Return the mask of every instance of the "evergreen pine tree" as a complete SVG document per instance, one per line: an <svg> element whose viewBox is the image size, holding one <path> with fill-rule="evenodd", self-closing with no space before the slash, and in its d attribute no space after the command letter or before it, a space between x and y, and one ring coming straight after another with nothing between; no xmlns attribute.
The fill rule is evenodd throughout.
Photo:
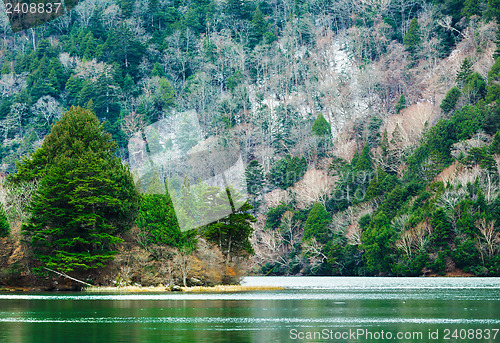
<svg viewBox="0 0 500 343"><path fill-rule="evenodd" d="M311 210L308 216L304 226L304 232L303 241L306 241L315 238L318 243L325 244L329 241L329 233L328 226L331 220L330 214L325 210L324 206L320 203L316 203Z"/></svg>
<svg viewBox="0 0 500 343"><path fill-rule="evenodd" d="M153 77L157 76L158 77L165 77L164 69L163 68L160 63L156 62L151 73L152 78Z"/></svg>
<svg viewBox="0 0 500 343"><path fill-rule="evenodd" d="M163 110L171 108L175 106L175 94L174 90L167 79L165 78L160 78L159 83L160 86L159 91L158 103L161 110Z"/></svg>
<svg viewBox="0 0 500 343"><path fill-rule="evenodd" d="M6 60L1 70L0 74L2 75L6 74L10 74L11 72L10 62L7 60Z"/></svg>
<svg viewBox="0 0 500 343"><path fill-rule="evenodd" d="M265 184L264 171L260 163L256 160L252 160L248 165L245 171L246 180L247 184L247 190L249 194L256 195L260 194Z"/></svg>
<svg viewBox="0 0 500 343"><path fill-rule="evenodd" d="M128 74L124 77L122 90L132 95L136 93L136 86L134 81L132 77Z"/></svg>
<svg viewBox="0 0 500 343"><path fill-rule="evenodd" d="M477 16L481 15L480 5L480 1L474 0L465 0L461 13L464 16L468 19L472 16L476 15Z"/></svg>
<svg viewBox="0 0 500 343"><path fill-rule="evenodd" d="M10 231L10 227L9 222L2 203L0 203L0 237L5 237L9 235Z"/></svg>
<svg viewBox="0 0 500 343"><path fill-rule="evenodd" d="M193 232L181 232L179 226L172 202L168 193L166 194L141 194L140 207L136 222L141 231L141 235L146 238L146 244L151 245L166 245L181 248L192 243L190 237Z"/></svg>
<svg viewBox="0 0 500 343"><path fill-rule="evenodd" d="M92 99L96 96L96 91L95 93L94 85L90 80L86 80L84 83L83 87L79 93L78 96L78 103L80 106L84 106Z"/></svg>
<svg viewBox="0 0 500 343"><path fill-rule="evenodd" d="M486 13L485 14L487 19L490 20L496 20L498 24L499 22L500 24L500 0L488 0L487 5Z"/></svg>
<svg viewBox="0 0 500 343"><path fill-rule="evenodd" d="M52 92L51 95L56 95L59 93L61 86L61 85L57 76L55 69L52 69L49 74L48 77L48 84Z"/></svg>
<svg viewBox="0 0 500 343"><path fill-rule="evenodd" d="M313 124L312 129L314 135L321 136L326 135L331 133L331 129L330 124L329 124L321 113L319 113L316 119Z"/></svg>
<svg viewBox="0 0 500 343"><path fill-rule="evenodd" d="M351 161L350 165L354 168L356 165L359 159L359 153L357 149L356 150Z"/></svg>
<svg viewBox="0 0 500 343"><path fill-rule="evenodd" d="M252 20L253 29L251 35L251 43L252 47L254 47L261 42L262 42L264 36L267 30L267 26L264 15L263 14L258 5L253 15Z"/></svg>
<svg viewBox="0 0 500 343"><path fill-rule="evenodd" d="M65 88L66 92L68 96L68 102L71 104L77 104L78 100L78 96L84 85L84 81L80 78L76 76L72 75L73 76L70 76L66 83Z"/></svg>
<svg viewBox="0 0 500 343"><path fill-rule="evenodd" d="M365 144L365 145L356 163L355 168L358 171L362 171L371 170L372 168L372 164L370 154L370 149L368 144Z"/></svg>
<svg viewBox="0 0 500 343"><path fill-rule="evenodd" d="M202 233L205 238L218 246L226 257L226 263L229 263L233 257L240 255L251 254L253 253L253 249L249 239L253 231L251 224L257 220L252 215L248 213L253 207L247 202L245 202L242 207L237 210L233 209L233 213L214 223L202 228ZM233 202L230 193L228 192L230 202Z"/></svg>
<svg viewBox="0 0 500 343"><path fill-rule="evenodd" d="M396 103L395 110L396 114L399 114L402 109L406 108L406 100L404 94L402 94L399 99L397 105Z"/></svg>
<svg viewBox="0 0 500 343"><path fill-rule="evenodd" d="M81 49L83 54L82 58L84 59L82 60L92 60L95 56L95 55L97 48L97 44L93 35L90 31L85 37L81 45Z"/></svg>
<svg viewBox="0 0 500 343"><path fill-rule="evenodd" d="M493 55L493 57L495 60L499 58L500 56L500 26L497 30L495 42L496 46L496 49Z"/></svg>
<svg viewBox="0 0 500 343"><path fill-rule="evenodd" d="M472 63L469 58L465 58L461 65L459 72L457 74L456 81L460 88L462 88L467 82L469 77L472 75L473 71L472 67Z"/></svg>
<svg viewBox="0 0 500 343"><path fill-rule="evenodd" d="M138 197L130 172L115 155L116 144L111 140L111 136L104 131L98 119L88 110L72 107L53 128L31 161L40 163L34 166L42 171L40 186L30 205L31 217L23 227L24 234L29 237L36 256L44 266L64 272L83 271L104 266L113 256L113 245L121 240L118 235L131 227L137 211ZM26 169L20 169L17 176L22 179Z"/></svg>
<svg viewBox="0 0 500 343"><path fill-rule="evenodd" d="M367 269L370 273L374 274L387 273L390 269L391 257L392 241L394 234L394 230L391 226L389 221L384 213L381 212L375 215L366 229L362 231L361 243L362 241L361 247L364 251L363 258L365 261Z"/></svg>
<svg viewBox="0 0 500 343"><path fill-rule="evenodd" d="M403 42L408 52L414 56L418 50L421 41L420 32L420 27L418 22L416 18L413 18L411 22L410 23L408 31L403 40Z"/></svg>
<svg viewBox="0 0 500 343"><path fill-rule="evenodd" d="M494 137L494 139L492 143L489 148L490 153L493 154L500 154L500 131L497 131Z"/></svg>
<svg viewBox="0 0 500 343"><path fill-rule="evenodd" d="M440 106L441 110L446 114L447 114L453 111L461 94L460 90L456 87L452 87L447 93Z"/></svg>

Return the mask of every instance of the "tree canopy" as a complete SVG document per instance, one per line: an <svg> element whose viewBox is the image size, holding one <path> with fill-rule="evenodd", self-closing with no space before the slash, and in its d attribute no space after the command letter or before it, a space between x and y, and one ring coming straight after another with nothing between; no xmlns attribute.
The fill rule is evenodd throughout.
<svg viewBox="0 0 500 343"><path fill-rule="evenodd" d="M40 187L34 196L30 205L31 218L23 227L24 234L29 237L36 256L40 261L41 267L45 266L64 272L81 271L104 266L113 256L114 245L121 240L118 235L131 227L137 211L138 197L130 172L114 154L115 143L111 139L110 135L104 131L98 119L88 110L73 106L53 128L41 147L29 161L39 171ZM16 177L22 179L27 170L21 168ZM46 157L36 159L40 154Z"/></svg>

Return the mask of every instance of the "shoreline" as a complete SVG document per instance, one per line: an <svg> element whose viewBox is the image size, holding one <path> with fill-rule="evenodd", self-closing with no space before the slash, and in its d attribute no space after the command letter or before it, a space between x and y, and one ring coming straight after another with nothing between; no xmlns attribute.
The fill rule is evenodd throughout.
<svg viewBox="0 0 500 343"><path fill-rule="evenodd" d="M97 286L85 287L65 286L61 284L59 287L51 287L35 286L29 287L4 285L0 285L0 292L70 292L93 293L107 293L111 292L136 293L153 292L157 293L174 292L181 292L192 293L201 292L214 293L237 292L264 291L283 290L288 288L283 286L274 286L258 285L254 286L238 285L195 286L183 287L177 285L171 286L165 286L161 285L155 286ZM432 279L437 278L480 278L480 276L466 273L455 273L451 272L444 275L432 274L411 277L385 276L325 276L326 277L336 277L340 278L345 277L354 278L358 277L363 278L369 277L378 278L413 278L417 279L426 278ZM309 276L321 279L323 276ZM257 275L248 275L256 277L266 277ZM286 277L286 276L275 276L269 277ZM484 278L496 278L487 276ZM301 275L300 277L309 277L307 276Z"/></svg>
<svg viewBox="0 0 500 343"><path fill-rule="evenodd" d="M129 286L119 287L111 286L93 287L83 288L82 292L94 293L109 292L139 293L146 292L182 292L189 293L206 292L213 293L236 292L263 291L282 290L286 289L285 287L267 286L254 286L232 285L219 285L215 286L199 286L185 287L147 286Z"/></svg>

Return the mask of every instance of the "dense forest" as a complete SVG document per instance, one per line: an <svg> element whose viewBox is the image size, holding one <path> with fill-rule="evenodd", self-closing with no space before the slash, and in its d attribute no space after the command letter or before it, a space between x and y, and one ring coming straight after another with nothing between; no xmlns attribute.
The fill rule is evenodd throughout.
<svg viewBox="0 0 500 343"><path fill-rule="evenodd" d="M2 252L0 282L47 277L52 270L78 276L92 283L139 284L212 284L234 282L242 273L253 272L269 275L465 275L500 276L500 57L500 0L338 0L210 0L89 0L79 3L72 11L46 24L13 34L6 16L1 18L0 43L0 155L2 171L0 225ZM204 138L217 138L240 150L246 169L248 202L229 216L194 230L180 231L169 193L161 194L135 180L129 167L129 140L143 128L186 111L196 112ZM167 173L155 175L157 185L170 182ZM213 192L213 199L223 196L207 186L202 192Z"/></svg>

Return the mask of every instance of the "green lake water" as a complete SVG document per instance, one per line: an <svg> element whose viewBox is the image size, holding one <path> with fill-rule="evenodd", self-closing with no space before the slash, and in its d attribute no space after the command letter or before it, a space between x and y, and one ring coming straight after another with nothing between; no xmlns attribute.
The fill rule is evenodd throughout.
<svg viewBox="0 0 500 343"><path fill-rule="evenodd" d="M205 342L209 343L226 342L236 343L255 342L500 342L500 278L386 278L314 277L247 277L243 284L253 285L286 286L286 290L211 294L204 293L120 294L52 293L0 293L0 342Z"/></svg>

